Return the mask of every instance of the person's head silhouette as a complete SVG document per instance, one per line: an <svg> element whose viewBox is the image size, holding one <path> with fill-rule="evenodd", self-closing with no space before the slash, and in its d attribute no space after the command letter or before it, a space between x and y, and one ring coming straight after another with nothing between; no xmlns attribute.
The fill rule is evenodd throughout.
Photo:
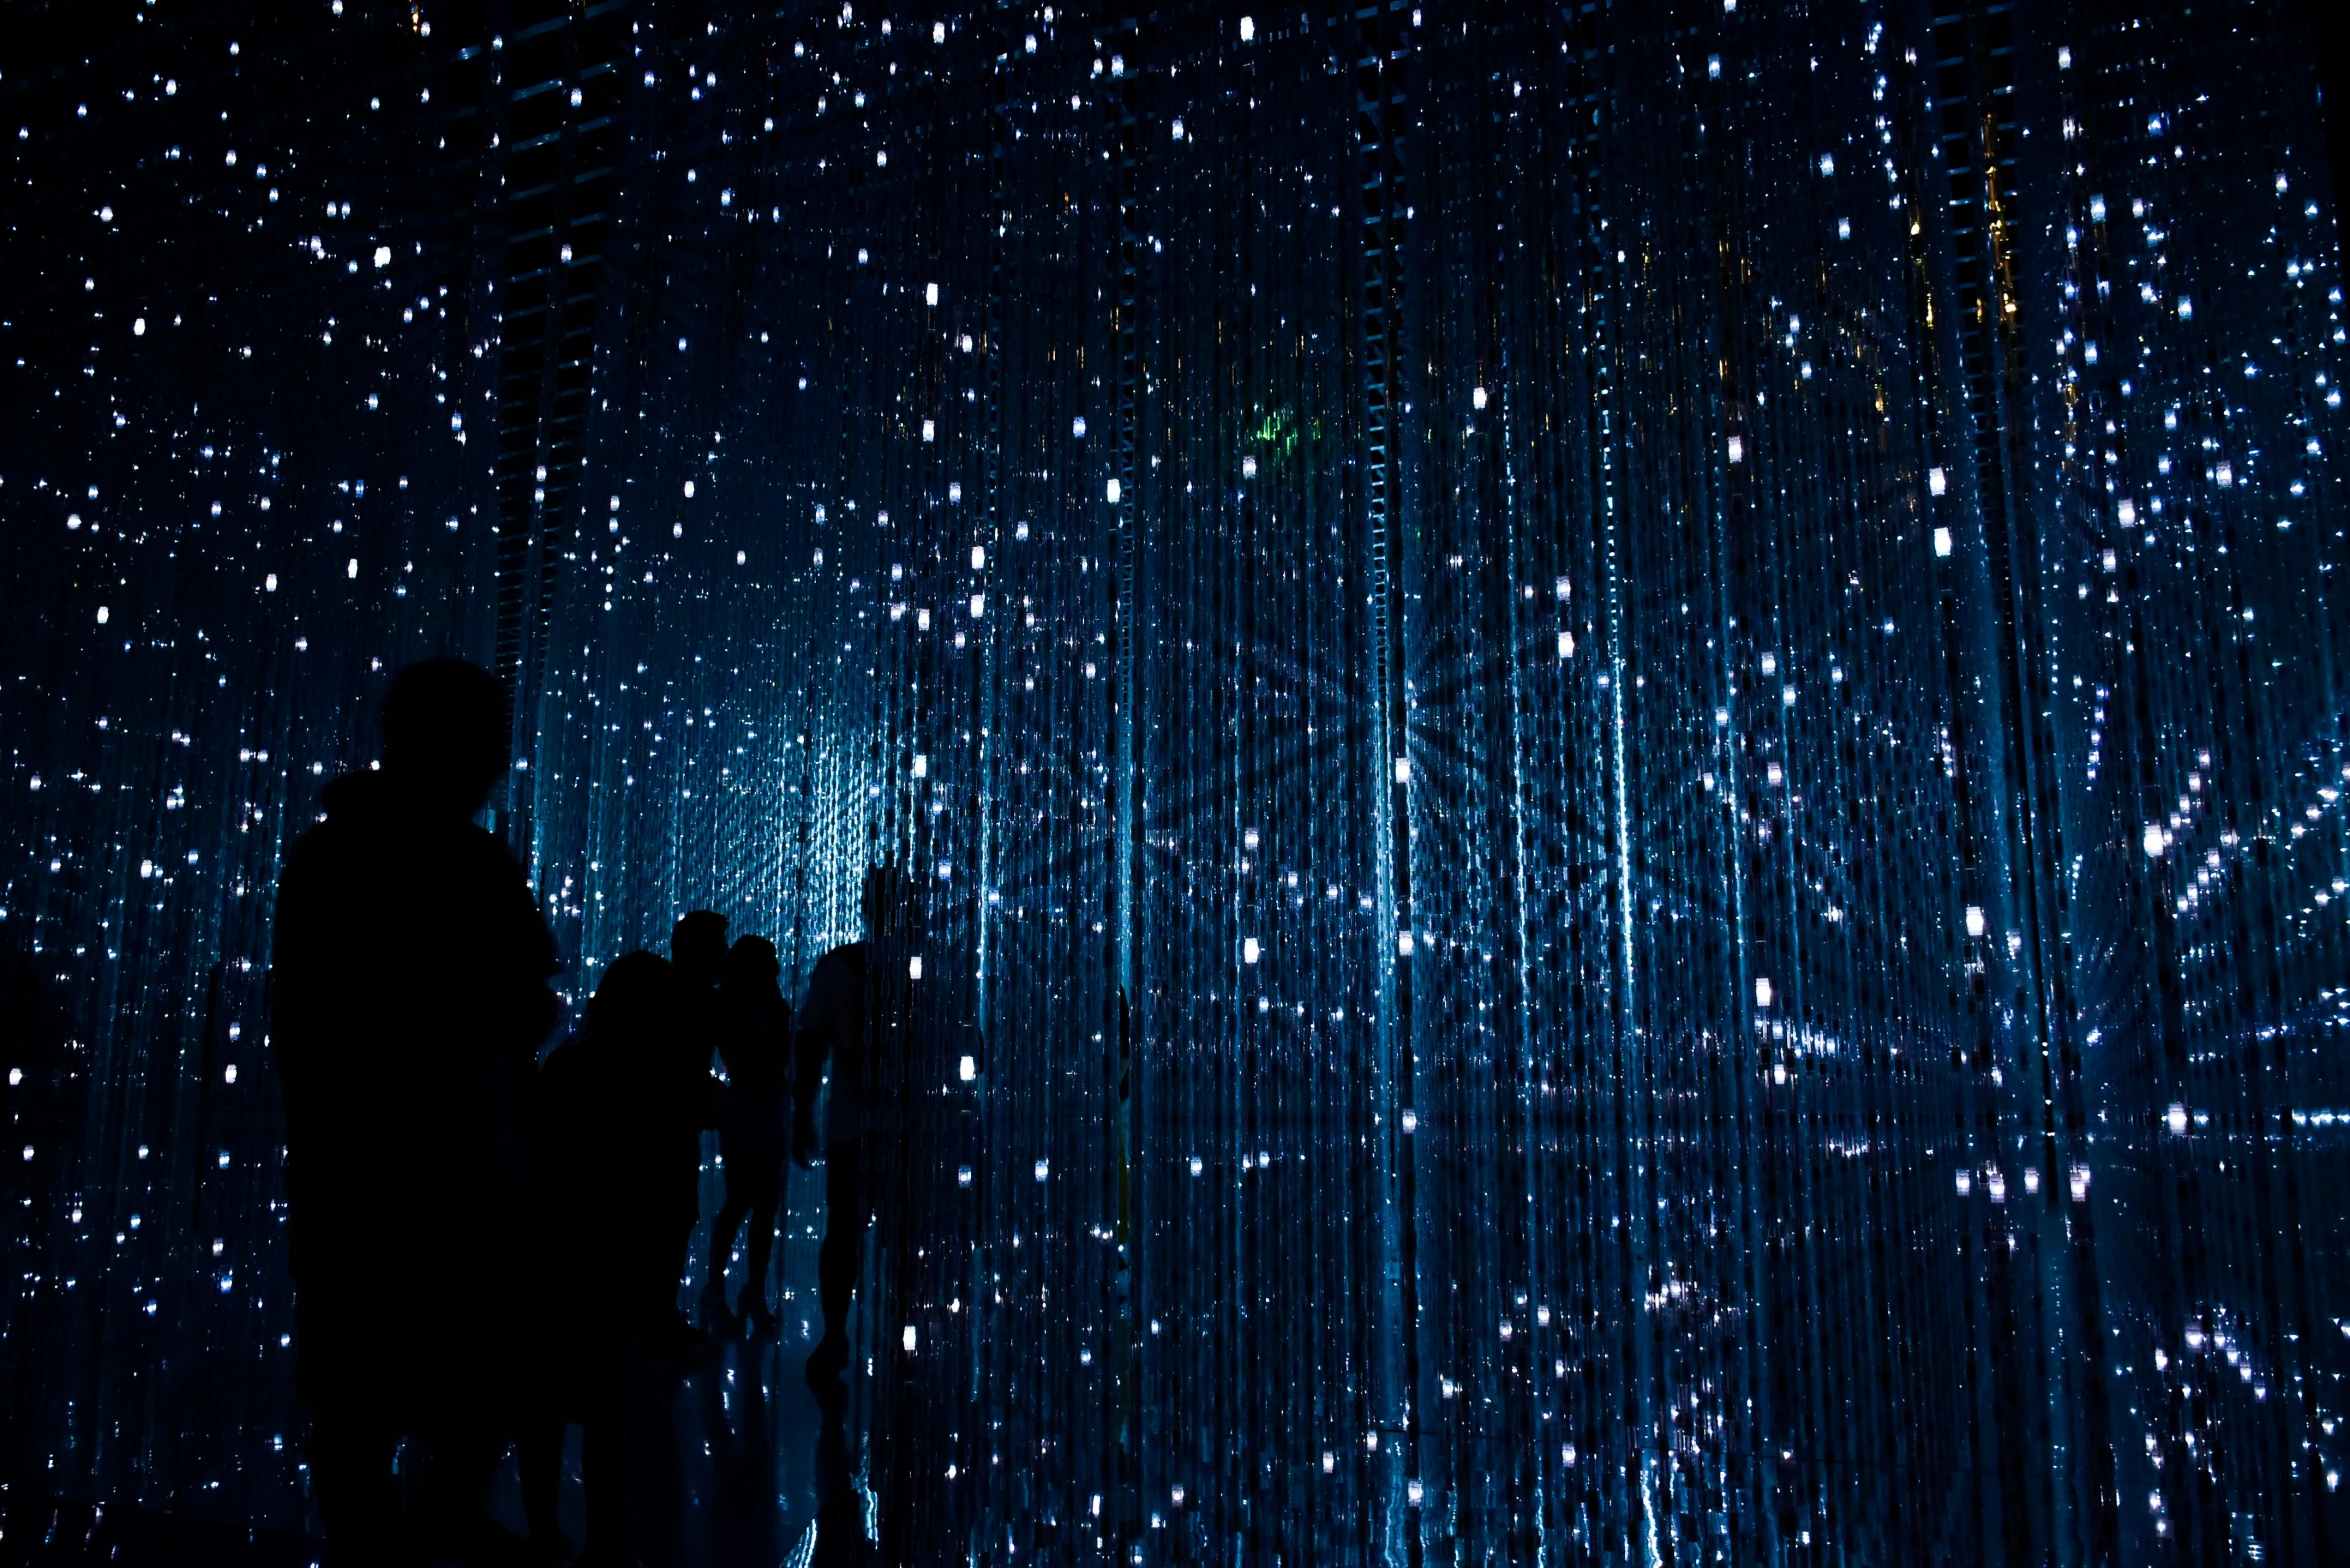
<svg viewBox="0 0 2350 1568"><path fill-rule="evenodd" d="M782 970L774 943L764 936L747 935L734 942L726 955L725 978L729 984L756 984L775 981Z"/></svg>
<svg viewBox="0 0 2350 1568"><path fill-rule="evenodd" d="M384 706L384 773L408 795L429 809L467 817L480 810L507 771L510 760L510 734L503 689L490 673L461 659L437 659L407 665L394 676Z"/></svg>
<svg viewBox="0 0 2350 1568"><path fill-rule="evenodd" d="M676 965L681 981L687 985L706 986L716 984L721 977L727 958L727 917L714 911L696 910L686 914L674 924L670 941L671 960Z"/></svg>
<svg viewBox="0 0 2350 1568"><path fill-rule="evenodd" d="M658 1037L671 1025L676 984L672 965L656 954L639 949L616 959L606 970L589 1003L586 1022L588 1036L607 1047L625 1051L642 1048L644 1042Z"/></svg>

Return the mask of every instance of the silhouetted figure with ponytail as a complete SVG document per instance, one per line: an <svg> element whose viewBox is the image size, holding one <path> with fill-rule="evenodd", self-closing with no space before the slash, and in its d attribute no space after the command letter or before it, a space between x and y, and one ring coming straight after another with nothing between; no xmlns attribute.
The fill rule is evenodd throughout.
<svg viewBox="0 0 2350 1568"><path fill-rule="evenodd" d="M540 1043L556 1019L554 944L517 862L498 839L472 821L510 765L503 688L483 669L455 660L410 665L394 678L385 702L383 767L339 776L320 794L326 817L293 846L278 890L272 963L274 1052L286 1115L286 1171L300 1390L314 1410L308 1457L312 1487L336 1562L482 1558L502 1536L486 1515L485 1486L520 1418L519 1348L527 1300L532 1197L517 1111ZM394 1491L393 1455L408 1443L409 1524Z"/></svg>

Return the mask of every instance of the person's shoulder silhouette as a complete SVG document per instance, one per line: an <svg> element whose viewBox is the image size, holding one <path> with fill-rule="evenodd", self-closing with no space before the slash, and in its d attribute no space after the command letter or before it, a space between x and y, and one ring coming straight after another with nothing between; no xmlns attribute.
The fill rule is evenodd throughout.
<svg viewBox="0 0 2350 1568"><path fill-rule="evenodd" d="M674 1152L660 1104L645 1093L671 1048L679 992L672 964L654 953L635 950L607 966L578 1026L545 1062L537 1164L544 1207L542 1289L553 1310L546 1320L546 1343L557 1378L557 1399L584 1399L592 1409L624 1341L661 1332L673 1317L679 1260L670 1185Z"/></svg>
<svg viewBox="0 0 2350 1568"><path fill-rule="evenodd" d="M838 945L826 951L819 959L810 978L804 1026L813 1027L820 1021L830 1022L826 1015L834 1005L862 996L869 949L867 941L859 940Z"/></svg>
<svg viewBox="0 0 2350 1568"><path fill-rule="evenodd" d="M773 943L763 936L752 935L739 938L729 950L720 989L720 1054L730 1081L764 1088L783 1084L792 1012L779 987L781 965Z"/></svg>
<svg viewBox="0 0 2350 1568"><path fill-rule="evenodd" d="M820 957L811 974L804 1004L797 1016L797 1031L806 1049L808 1042L819 1041L821 1055L861 1049L869 950L869 944L862 940L835 946Z"/></svg>
<svg viewBox="0 0 2350 1568"><path fill-rule="evenodd" d="M593 1233L614 1222L617 1210L632 1218L643 1203L660 1155L659 1133L643 1090L666 1051L674 1025L678 990L672 965L655 953L636 950L617 959L605 971L578 1030L548 1057L543 1073L546 1141L541 1167L552 1209Z"/></svg>

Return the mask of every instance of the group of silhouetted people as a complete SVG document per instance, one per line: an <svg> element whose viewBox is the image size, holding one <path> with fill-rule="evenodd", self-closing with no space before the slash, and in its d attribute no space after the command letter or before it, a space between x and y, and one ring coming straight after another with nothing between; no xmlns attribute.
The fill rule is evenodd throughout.
<svg viewBox="0 0 2350 1568"><path fill-rule="evenodd" d="M278 892L273 1040L284 1095L299 1384L314 1413L308 1471L330 1545L341 1561L508 1560L522 1548L489 1519L485 1492L508 1447L517 1447L533 1556L558 1562L569 1555L555 1518L566 1423L581 1424L589 1561L625 1561L628 1369L692 1357L706 1339L677 1309L700 1207L704 1131L716 1129L726 1193L711 1235L704 1321L773 1332L767 1279L790 1154L807 1165L817 1152L816 1107L830 1067L825 1133L827 1226L818 1261L825 1331L806 1368L821 1395L847 1365L846 1324L869 1216L862 1184L868 1005L867 944L835 948L816 965L796 1040L775 945L759 935L728 942L725 916L697 910L675 923L668 957L632 951L607 966L576 1030L540 1061L559 1014L556 945L509 850L474 820L509 767L509 728L501 687L477 666L441 659L400 671L386 699L382 767L337 778L320 796L326 815L293 848ZM868 932L884 930L901 884L880 870L864 886ZM748 1266L737 1313L725 1299L728 1265L740 1232Z"/></svg>

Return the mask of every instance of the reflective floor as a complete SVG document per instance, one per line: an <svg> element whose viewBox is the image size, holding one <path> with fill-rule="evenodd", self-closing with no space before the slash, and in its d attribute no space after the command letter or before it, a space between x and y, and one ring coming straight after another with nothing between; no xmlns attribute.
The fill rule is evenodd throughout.
<svg viewBox="0 0 2350 1568"><path fill-rule="evenodd" d="M707 1351L691 1360L635 1366L627 1393L631 1443L628 1548L647 1568L724 1568L859 1561L867 1518L855 1463L854 1385L821 1404L804 1381L805 1356L817 1337L813 1268L820 1216L821 1180L803 1173L793 1184L803 1212L788 1216L776 1253L778 1329L769 1336L714 1322ZM0 1493L0 1563L229 1564L242 1568L293 1568L323 1560L314 1516L309 1536L228 1526L210 1521L17 1491ZM568 1433L559 1517L574 1551L585 1541L585 1499L581 1479L580 1428ZM519 1536L525 1528L518 1472L510 1454L488 1500L494 1518ZM698 1297L707 1245L706 1221L682 1299ZM839 1525L820 1549L815 1523L825 1498L832 1497ZM739 1251L730 1265L729 1298L739 1300L743 1268ZM706 1177L705 1212L713 1211L721 1193L714 1169Z"/></svg>
<svg viewBox="0 0 2350 1568"><path fill-rule="evenodd" d="M700 1568L783 1562L806 1540L820 1500L819 1474L829 1481L837 1469L819 1465L819 1445L846 1444L826 1431L824 1413L802 1379L803 1346L774 1339L723 1336L706 1359L682 1372L641 1368L630 1391L631 1461L630 1544L645 1564ZM579 1430L572 1428L566 1454L561 1523L575 1548L584 1539L585 1517L579 1465ZM524 1528L519 1484L510 1459L493 1494L493 1513L517 1532Z"/></svg>
<svg viewBox="0 0 2350 1568"><path fill-rule="evenodd" d="M837 1411L832 1427L802 1378L803 1349L781 1340L721 1336L706 1359L682 1371L642 1368L631 1389L632 1478L629 1546L648 1568L711 1568L845 1560L835 1540L819 1558L813 1525L824 1488L837 1481L856 1495L844 1458L849 1449ZM0 1501L0 1562L54 1564L234 1564L244 1568L293 1568L322 1561L318 1539L34 1495ZM575 1550L584 1535L584 1498L580 1483L578 1429L573 1427L566 1457L561 1522ZM518 1479L510 1457L492 1493L492 1510L500 1522L519 1533L524 1526ZM847 1513L854 1547L856 1509Z"/></svg>
<svg viewBox="0 0 2350 1568"><path fill-rule="evenodd" d="M289 1533L250 1529L112 1506L25 1493L15 1487L0 1496L0 1562L34 1564L55 1568L65 1565L104 1564L111 1568L174 1568L187 1564L219 1565L223 1568L311 1568L320 1561L317 1542Z"/></svg>
<svg viewBox="0 0 2350 1568"><path fill-rule="evenodd" d="M806 1355L821 1329L815 1305L814 1264L820 1221L821 1178L800 1172L794 1176L776 1256L778 1332L767 1337L713 1322L708 1353L686 1362L638 1366L629 1384L630 1474L629 1546L649 1568L717 1568L809 1561L816 1545L810 1529L823 1497L838 1486L855 1487L844 1455L852 1450L845 1399L829 1413L810 1392L803 1375ZM580 1430L572 1426L566 1445L560 1522L575 1549L584 1538L585 1508L580 1476ZM510 1457L493 1491L492 1508L500 1522L519 1532L524 1526L518 1475ZM708 1229L706 1218L683 1299L695 1300L703 1283ZM714 1214L723 1192L712 1167L705 1172L704 1213ZM729 1267L728 1299L741 1300L743 1264L738 1250Z"/></svg>

